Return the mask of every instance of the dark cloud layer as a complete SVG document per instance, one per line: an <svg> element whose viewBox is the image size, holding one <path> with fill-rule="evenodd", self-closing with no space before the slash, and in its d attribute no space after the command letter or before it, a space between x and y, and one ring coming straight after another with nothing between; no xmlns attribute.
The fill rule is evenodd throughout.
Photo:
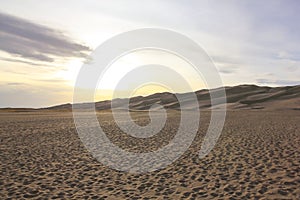
<svg viewBox="0 0 300 200"><path fill-rule="evenodd" d="M63 34L63 33L45 26L40 25L21 18L16 17L6 14L0 13L0 50L4 51L13 55L19 56L23 58L34 60L50 62L54 62L54 57L86 57L89 50L90 52L90 48L84 45L78 43Z"/></svg>

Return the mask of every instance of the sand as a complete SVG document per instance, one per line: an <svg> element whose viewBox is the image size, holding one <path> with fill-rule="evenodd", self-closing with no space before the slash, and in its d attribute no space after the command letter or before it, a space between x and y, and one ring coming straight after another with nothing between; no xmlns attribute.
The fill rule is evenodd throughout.
<svg viewBox="0 0 300 200"><path fill-rule="evenodd" d="M227 103L226 105L228 110L246 110L257 109L270 111L279 110L300 110L300 85L277 87L271 87L252 85L237 85L239 86L224 87L226 95ZM168 109L180 109L180 107L184 107L192 109L199 107L203 110L207 110L211 109L210 92L215 94L218 98L223 96L219 87L210 91L203 89L195 92L198 100L198 104L193 103L190 93L186 93L176 94L183 99L182 102L178 102L175 94L167 92L157 93L147 96L143 96L131 97L129 101L129 108L132 110L148 110L152 105L159 104ZM98 111L103 110L111 109L111 100L96 102L95 106ZM72 110L72 104L63 104L46 108L46 110ZM114 108L123 108L128 99L114 99ZM222 98L215 99L216 107L220 107L223 102ZM89 105L94 106L94 103L85 103L83 104L78 104L76 105L84 108Z"/></svg>
<svg viewBox="0 0 300 200"><path fill-rule="evenodd" d="M76 132L71 112L0 112L0 147L1 151L0 164L0 199L162 199L300 199L300 111L272 111L248 110L246 111L229 111L223 132L217 144L211 153L203 159L199 159L197 154L209 122L209 112L201 112L201 126L197 135L189 150L178 160L164 169L150 173L140 174L132 174L108 168L93 158L84 147ZM166 145L174 133L180 114L176 112L169 112L169 120L163 133L147 140L134 139L123 133L116 127L109 112L100 112L99 117L102 121L101 125L108 132L108 136L115 144L134 152L155 150L162 145ZM146 124L149 120L146 112L134 112L133 116L139 124Z"/></svg>

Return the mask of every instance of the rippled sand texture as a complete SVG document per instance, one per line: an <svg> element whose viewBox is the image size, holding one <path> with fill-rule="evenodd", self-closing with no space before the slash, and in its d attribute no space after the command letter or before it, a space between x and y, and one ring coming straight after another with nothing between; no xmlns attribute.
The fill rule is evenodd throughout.
<svg viewBox="0 0 300 200"><path fill-rule="evenodd" d="M209 155L203 159L199 159L197 154L209 122L209 112L201 113L201 127L190 149L179 159L171 165L162 170L144 174L131 174L110 169L97 161L86 151L76 132L71 113L55 112L22 112L0 113L0 146L1 150L0 163L0 199L147 199L288 199L300 199L300 111L230 111L227 116L225 127L217 145ZM128 150L136 152L143 152L157 149L162 145L166 145L175 133L180 115L177 111L169 113L169 119L163 133L143 141L128 136L120 131L112 120L111 113L103 112L99 115L103 129L108 132L108 137L117 145ZM148 120L146 112L137 112L132 114L139 124L147 124Z"/></svg>

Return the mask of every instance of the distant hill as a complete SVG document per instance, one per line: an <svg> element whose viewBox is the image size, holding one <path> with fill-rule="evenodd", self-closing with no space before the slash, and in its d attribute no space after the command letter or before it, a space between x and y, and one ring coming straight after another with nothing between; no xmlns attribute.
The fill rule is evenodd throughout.
<svg viewBox="0 0 300 200"><path fill-rule="evenodd" d="M225 88L227 99L227 109L230 110L253 109L276 110L300 110L300 85L295 86L273 87L264 87L253 85L238 85L240 86L226 87ZM148 110L153 104L159 104L163 106L167 109L180 109L180 105L174 93L163 92L165 93L158 93L147 96L139 96L130 98L130 110ZM195 92L197 96L200 109L211 109L210 95L208 89L204 89ZM96 102L95 106L97 110L107 110L111 109L111 100ZM64 104L46 108L42 110L72 110L72 104ZM124 103L127 99L113 99L115 108L123 109ZM188 93L178 94L186 98L184 102L187 105L189 101ZM83 107L89 103L79 104Z"/></svg>

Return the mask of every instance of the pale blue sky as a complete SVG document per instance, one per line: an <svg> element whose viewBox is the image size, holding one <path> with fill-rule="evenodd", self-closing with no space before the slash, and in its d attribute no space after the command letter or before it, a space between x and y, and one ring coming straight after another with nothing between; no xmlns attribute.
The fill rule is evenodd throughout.
<svg viewBox="0 0 300 200"><path fill-rule="evenodd" d="M300 84L300 16L299 12L300 4L299 0L272 0L258 1L248 0L242 1L234 0L218 1L214 0L168 1L154 0L150 1L136 0L93 1L69 0L60 1L56 0L48 1L29 0L25 1L13 0L3 0L0 4L0 75L0 107L37 107L69 102L72 101L72 88L78 70L85 55L109 38L120 33L138 28L153 27L170 29L186 35L201 45L213 60L219 71L225 85L252 84L276 86Z"/></svg>

